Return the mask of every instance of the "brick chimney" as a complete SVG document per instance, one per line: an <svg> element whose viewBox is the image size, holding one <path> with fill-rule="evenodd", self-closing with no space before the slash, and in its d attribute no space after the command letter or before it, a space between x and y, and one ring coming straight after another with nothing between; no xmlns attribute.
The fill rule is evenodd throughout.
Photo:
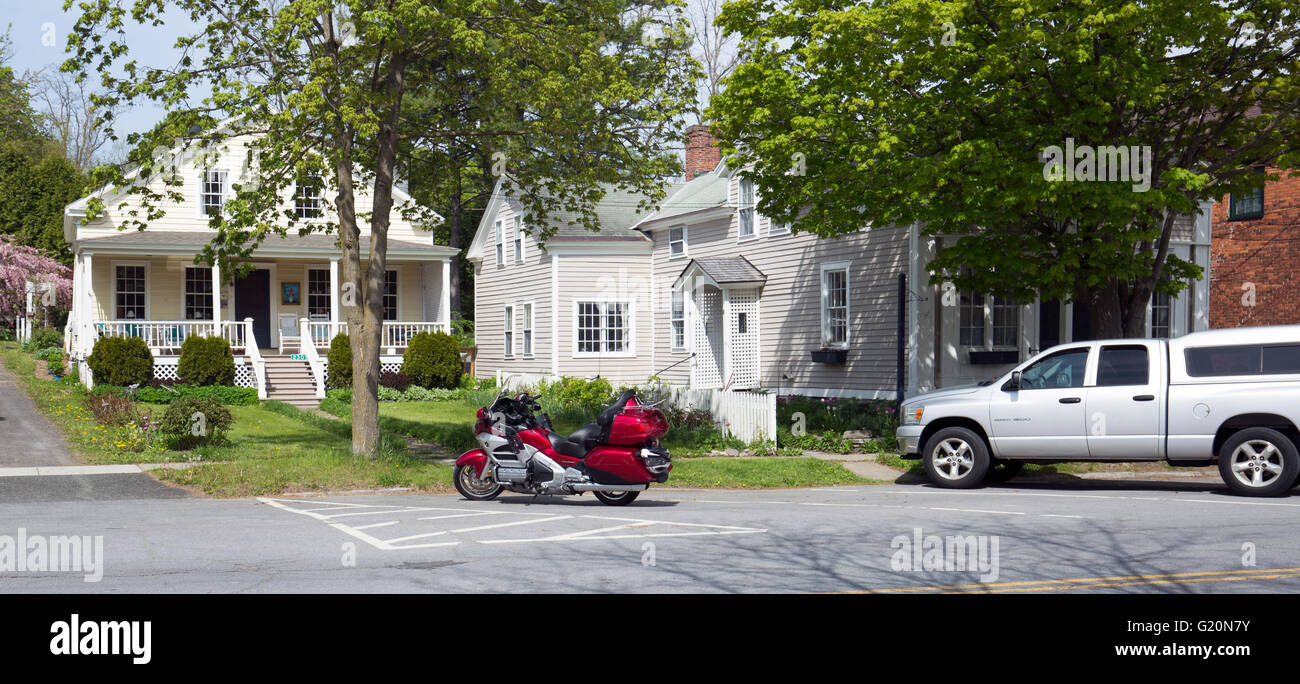
<svg viewBox="0 0 1300 684"><path fill-rule="evenodd" d="M685 180L689 182L698 176L710 172L715 169L721 160L721 152L707 124L695 124L686 128L685 135Z"/></svg>

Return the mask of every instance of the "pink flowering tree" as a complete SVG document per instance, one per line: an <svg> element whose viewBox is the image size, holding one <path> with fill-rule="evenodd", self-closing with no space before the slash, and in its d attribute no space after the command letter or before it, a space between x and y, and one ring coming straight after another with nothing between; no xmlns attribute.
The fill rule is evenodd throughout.
<svg viewBox="0 0 1300 684"><path fill-rule="evenodd" d="M0 320L9 323L26 312L27 282L36 283L36 291L33 297L35 317L43 323L49 321L51 308L70 308L72 301L72 273L70 268L35 248L19 244L12 235L0 235Z"/></svg>

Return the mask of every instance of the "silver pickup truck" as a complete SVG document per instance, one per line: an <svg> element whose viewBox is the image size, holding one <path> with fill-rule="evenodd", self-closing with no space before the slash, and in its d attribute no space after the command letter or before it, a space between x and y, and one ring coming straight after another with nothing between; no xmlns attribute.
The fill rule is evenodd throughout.
<svg viewBox="0 0 1300 684"><path fill-rule="evenodd" d="M929 479L940 487L965 488L1013 476L1024 464L1075 461L1163 461L1176 466L1207 466L1216 462L1227 487L1242 495L1267 496L1284 494L1300 481L1300 325L1217 330L1194 333L1175 339L1120 339L1068 343L1046 350L1002 376L985 383L930 392L910 398L901 407L903 423L896 435L904 457L921 458Z"/></svg>

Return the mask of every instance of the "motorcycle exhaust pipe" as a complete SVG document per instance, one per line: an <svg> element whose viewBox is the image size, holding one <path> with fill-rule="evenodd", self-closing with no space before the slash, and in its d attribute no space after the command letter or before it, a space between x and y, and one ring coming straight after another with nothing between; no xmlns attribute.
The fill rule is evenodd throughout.
<svg viewBox="0 0 1300 684"><path fill-rule="evenodd" d="M648 484L638 484L614 485L590 483L591 484L572 484L568 486L573 490L582 492L591 491L619 492L630 491L642 491L648 488Z"/></svg>

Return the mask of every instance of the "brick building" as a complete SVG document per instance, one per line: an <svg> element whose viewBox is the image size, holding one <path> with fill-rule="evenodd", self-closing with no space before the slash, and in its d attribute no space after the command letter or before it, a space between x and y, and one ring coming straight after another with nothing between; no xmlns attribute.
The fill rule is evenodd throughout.
<svg viewBox="0 0 1300 684"><path fill-rule="evenodd" d="M1300 178L1281 170L1281 179L1268 183L1254 195L1225 197L1213 206L1210 272L1210 320L1212 328L1222 328L1300 323ZM1271 167L1268 172L1279 172Z"/></svg>

